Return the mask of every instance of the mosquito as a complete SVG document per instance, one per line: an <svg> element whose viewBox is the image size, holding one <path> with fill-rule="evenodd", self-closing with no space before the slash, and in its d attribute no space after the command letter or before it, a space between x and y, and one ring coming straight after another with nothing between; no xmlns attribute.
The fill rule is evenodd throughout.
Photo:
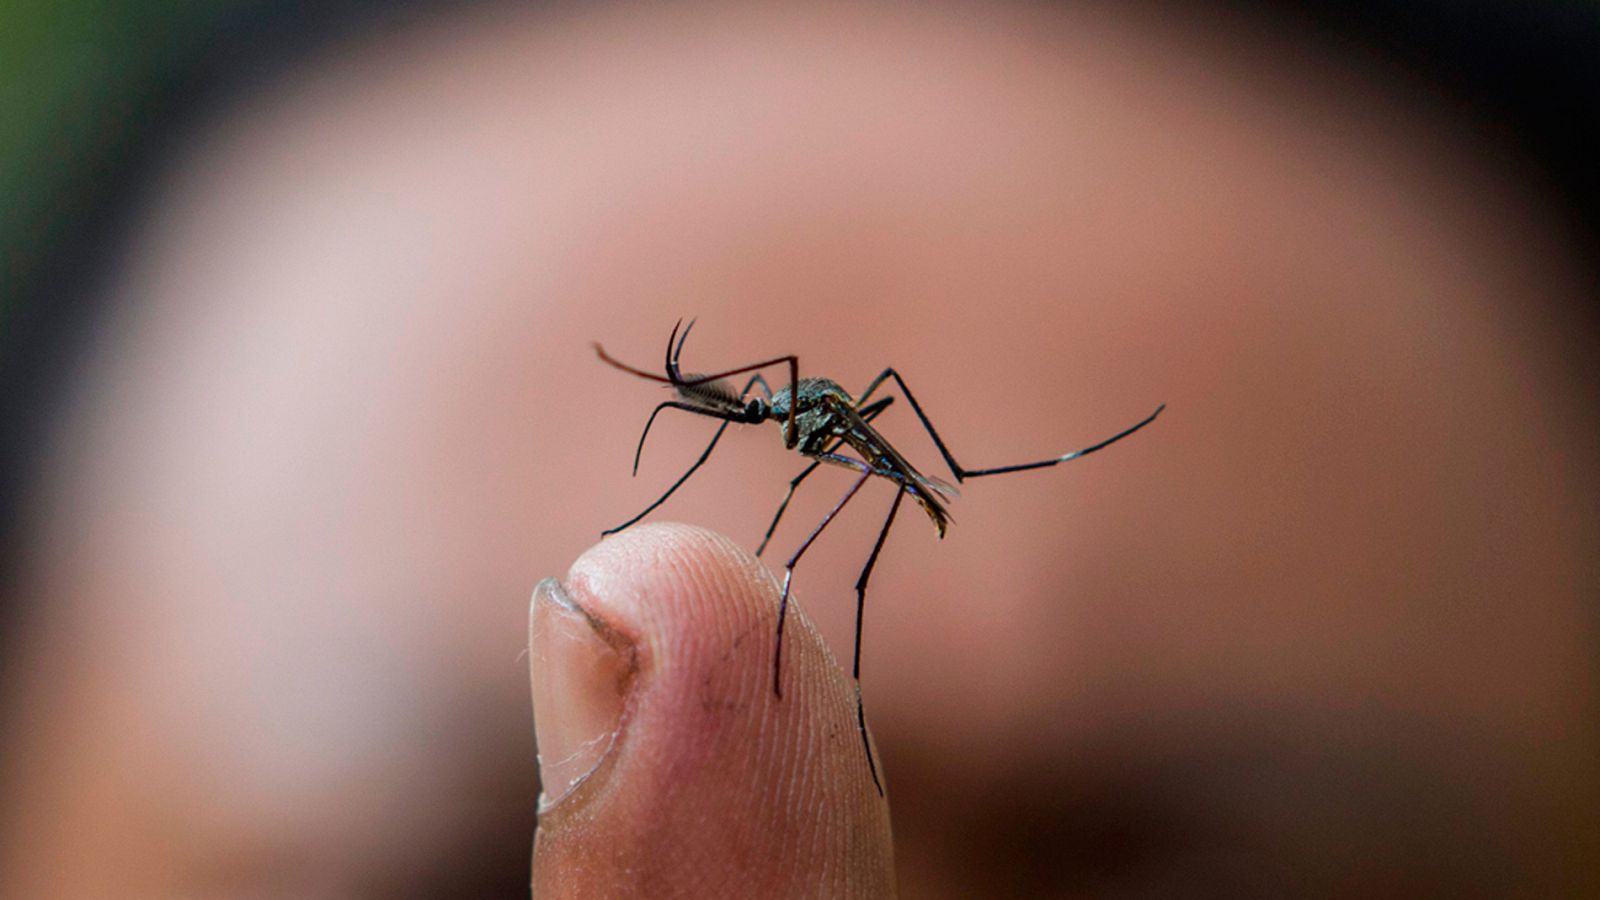
<svg viewBox="0 0 1600 900"><path fill-rule="evenodd" d="M785 447L813 460L791 480L755 554L765 551L797 488L823 463L855 471L856 477L849 488L787 560L775 634L772 689L782 699L781 667L784 631L794 568L823 531L871 478L882 478L897 485L895 497L857 581L852 674L855 684L857 723L874 785L883 792L864 718L860 681L862 619L868 582L903 500L909 495L931 519L942 540L952 520L945 504L959 494L954 485L919 472L871 423L895 402L892 395L868 402L891 379L933 441L959 484L967 479L1051 467L1092 453L1127 437L1157 419L1165 404L1131 427L1087 447L1039 461L981 469L967 469L958 463L899 373L892 366L879 373L856 398L831 379L799 376L798 357L786 355L710 374L683 374L679 361L694 320L686 326L679 320L667 340L664 376L613 359L598 342L593 345L601 360L619 370L673 387L676 398L658 404L648 418L636 448L633 469L635 476L649 430L662 410L674 409L723 420L698 458L657 500L629 520L602 532L603 537L627 529L663 504L706 462L730 423L759 424L772 420L782 427ZM781 365L788 369L788 385L773 392L760 371ZM751 376L737 394L725 379L751 372ZM856 456L838 452L847 446Z"/></svg>

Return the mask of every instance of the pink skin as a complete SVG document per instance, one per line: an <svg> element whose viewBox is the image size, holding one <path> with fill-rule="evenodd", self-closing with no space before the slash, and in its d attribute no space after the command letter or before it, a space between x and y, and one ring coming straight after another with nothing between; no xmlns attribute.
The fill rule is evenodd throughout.
<svg viewBox="0 0 1600 900"><path fill-rule="evenodd" d="M889 809L871 782L856 736L853 686L822 645L819 633L797 612L787 628L783 700L773 697L766 677L778 584L769 571L731 541L701 529L650 524L637 527L584 553L566 578L571 601L606 626L610 643L602 652L625 664L605 671L621 674L626 699L613 742L584 761L593 774L565 796L547 796L535 854L534 889L537 896L884 896L894 889ZM534 692L543 760L567 750L544 717L571 717L574 700L542 694L540 658L552 653L534 626ZM594 691L616 690L617 679L601 677L590 684ZM580 734L610 734L587 721L578 725Z"/></svg>
<svg viewBox="0 0 1600 900"><path fill-rule="evenodd" d="M696 531L695 582L607 553L681 532L645 531L587 552L598 532L639 510L697 454L713 425L662 416L636 481L626 477L637 431L660 391L597 363L588 342L647 366L680 315L699 316L684 368L707 372L793 351L801 369L856 389L889 363L904 374L964 465L1030 461L1102 438L1168 402L1162 419L1115 449L1053 469L966 483L948 539L903 514L873 579L864 683L895 819L893 865L906 896L1153 890L1202 880L1246 889L1308 878L1323 894L1449 893L1486 884L1583 895L1600 866L1579 840L1596 804L1592 600L1600 541L1596 405L1566 311L1583 287L1536 195L1473 155L1463 130L1332 61L1181 22L1077 6L1059 17L1030 7L926 10L706 7L551 14L495 12L343 50L243 104L174 163L115 292L114 310L49 474L32 590L40 615L21 647L0 892L31 896L364 893L469 877L477 853L524 853L537 793L519 655L530 587L542 577L607 561L615 584L658 584L626 606L652 634L696 635L695 609L760 619L761 590L725 580L733 551ZM722 732L683 712L685 678L717 675L703 646L651 682L655 716L636 719L610 786L596 774L588 842L574 808L545 816L538 876L585 894L621 884L707 889L799 884L877 892L890 863L887 816L855 755L818 744L814 778L730 738L759 732L792 749L838 725L849 686L805 628L790 628L792 676L816 693L751 693ZM771 425L737 429L660 517L708 525L751 548L800 460ZM847 658L854 582L892 493L869 484L796 573L800 605L838 657ZM849 473L821 472L805 486L767 560L778 563L844 489ZM677 754L706 754L738 775L689 794L615 794L623 783L669 792ZM940 475L937 455L899 403L876 424L923 470ZM727 784L767 784L772 805L752 814ZM758 627L723 675L761 665Z"/></svg>

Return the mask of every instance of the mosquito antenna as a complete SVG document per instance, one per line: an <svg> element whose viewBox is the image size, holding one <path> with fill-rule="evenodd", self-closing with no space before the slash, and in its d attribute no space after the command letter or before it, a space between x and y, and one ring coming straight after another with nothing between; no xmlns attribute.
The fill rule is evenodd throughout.
<svg viewBox="0 0 1600 900"><path fill-rule="evenodd" d="M664 367L669 379L674 383L679 380L676 365L677 354L674 350L677 340L678 332L683 323L681 317L674 326L670 334L666 346Z"/></svg>
<svg viewBox="0 0 1600 900"><path fill-rule="evenodd" d="M639 377L680 388L696 386L713 382L729 376L741 374L781 363L787 363L790 370L790 385L798 383L796 358L792 355L778 357L758 363L711 374L699 375L685 379L676 370L676 358L672 351L674 342L681 354L682 340L678 334L678 327L682 325L681 320L674 328L669 343L667 361L669 376L663 376L634 367L611 356L599 342L591 342L599 358L610 366ZM789 426L790 432L794 429L793 415L791 411ZM688 331L687 327L681 337L686 339ZM691 320L689 328L695 323Z"/></svg>
<svg viewBox="0 0 1600 900"><path fill-rule="evenodd" d="M694 325L696 320L691 319L678 340L676 349L672 351L668 363L668 371L670 376L681 380L681 372L679 368L679 362L683 348L688 336ZM671 344L669 339L669 349Z"/></svg>
<svg viewBox="0 0 1600 900"><path fill-rule="evenodd" d="M692 409L675 401L667 401L658 405L652 412L647 421L637 445L632 474L635 478L642 456L642 449L656 417L662 410L670 408L684 409L719 418L725 418L725 421L743 421L734 419L726 419L722 414L708 410ZM751 387L759 383L770 398L771 391L765 380L760 374L756 374L743 392L747 395ZM887 397L885 401L893 399Z"/></svg>
<svg viewBox="0 0 1600 900"><path fill-rule="evenodd" d="M634 367L610 356L599 342L593 342L593 346L601 360L615 368L642 378L666 384L674 384L672 379Z"/></svg>

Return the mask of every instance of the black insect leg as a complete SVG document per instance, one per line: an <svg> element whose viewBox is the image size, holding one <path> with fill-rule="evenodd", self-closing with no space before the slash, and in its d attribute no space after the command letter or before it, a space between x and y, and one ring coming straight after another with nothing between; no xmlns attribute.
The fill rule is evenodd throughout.
<svg viewBox="0 0 1600 900"><path fill-rule="evenodd" d="M732 420L724 420L719 426L705 449L691 467L670 486L664 494L638 514L620 525L602 531L602 536L607 536L621 531L636 523L660 506L706 462L726 429ZM666 408L681 408L704 415L708 414L703 410L678 404L674 401L668 401L657 406L648 421L637 448L634 469L636 473L643 444L657 413ZM758 374L751 378L741 393L741 399L758 383L765 387L765 380Z"/></svg>
<svg viewBox="0 0 1600 900"><path fill-rule="evenodd" d="M855 587L858 596L855 624L853 664L852 673L855 685L858 727L874 784L881 796L884 792L878 773L869 735L865 725L860 678L863 620L866 587L892 525L901 502L906 494L906 487L902 484L896 494L895 499L869 557L859 577Z"/></svg>
<svg viewBox="0 0 1600 900"><path fill-rule="evenodd" d="M886 378L893 378L941 453L959 483L967 478L1029 470L1053 466L1092 453L1128 436L1152 422L1165 409L1165 404L1160 405L1151 415L1129 428L1095 444L1054 458L1027 463L976 470L965 469L955 459L900 375L891 366L875 378L861 396L863 401L874 392Z"/></svg>
<svg viewBox="0 0 1600 900"><path fill-rule="evenodd" d="M756 551L756 556L760 557L768 545L798 486L820 465L820 461L814 461L790 481L785 494ZM862 408L861 414L865 420L870 422L885 410L893 401L894 397L886 397L881 400ZM823 449L825 453L837 450L843 439L835 439Z"/></svg>
<svg viewBox="0 0 1600 900"><path fill-rule="evenodd" d="M756 556L760 557L768 545L798 486L802 482L822 464L818 462L812 462L789 482L785 495L767 529L756 551Z"/></svg>
<svg viewBox="0 0 1600 900"><path fill-rule="evenodd" d="M861 473L843 497L827 514L785 564L785 573L776 630L773 672L773 686L775 695L781 698L781 659L783 634L790 597L790 587L794 567L820 534L848 502L874 474L883 474L865 463L845 457L836 457L859 468Z"/></svg>
<svg viewBox="0 0 1600 900"><path fill-rule="evenodd" d="M737 418L726 418L712 411L692 404L686 404L680 401L672 400L658 404L652 412L637 444L632 473L635 477L641 460L643 446L657 416L662 410L670 408L681 409L703 415L724 418L728 421L745 421ZM770 400L772 391L761 374L755 374L740 395L741 400L748 394L752 386L759 385Z"/></svg>

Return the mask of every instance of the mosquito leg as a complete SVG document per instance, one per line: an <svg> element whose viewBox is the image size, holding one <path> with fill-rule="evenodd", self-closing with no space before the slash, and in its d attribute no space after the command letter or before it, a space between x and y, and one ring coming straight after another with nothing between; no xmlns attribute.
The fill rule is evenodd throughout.
<svg viewBox="0 0 1600 900"><path fill-rule="evenodd" d="M820 465L820 461L814 461L790 481L785 494L758 547L756 555L761 556L764 552L795 493L796 488ZM893 401L894 397L887 397L862 409L862 417L870 422L885 410ZM824 453L830 454L842 444L842 437L832 441L824 447Z"/></svg>
<svg viewBox="0 0 1600 900"><path fill-rule="evenodd" d="M635 458L633 465L632 474L636 477L644 444L656 417L662 410L669 408L686 409L704 415L716 415L710 411L699 407L687 407L677 401L667 401L658 405L652 412L637 444ZM758 373L751 380L740 395L741 399L749 393L752 386L759 385L769 400L772 396L771 388L763 377Z"/></svg>
<svg viewBox="0 0 1600 900"><path fill-rule="evenodd" d="M868 732L865 725L860 680L861 656L864 604L867 585L901 503L907 491L903 483L896 494L895 499L869 557L856 583L857 601L852 674L855 684L858 728L874 783L881 797L884 792L879 778Z"/></svg>
<svg viewBox="0 0 1600 900"><path fill-rule="evenodd" d="M1049 467L1087 455L1118 441L1141 429L1155 420L1165 408L1164 402L1146 418L1118 433L1089 446L1049 459L1028 463L977 470L967 470L964 477L977 477Z"/></svg>
<svg viewBox="0 0 1600 900"><path fill-rule="evenodd" d="M874 392L886 378L892 378L911 405L918 418L936 445L958 482L970 477L977 477L1049 467L1092 453L1128 436L1149 424L1164 410L1165 404L1160 405L1152 414L1134 425L1108 438L1087 447L1055 457L1039 461L984 469L970 470L963 468L955 459L899 373L891 367L886 369L872 381L860 397L863 401Z"/></svg>
<svg viewBox="0 0 1600 900"><path fill-rule="evenodd" d="M770 525L766 525L766 533L762 537L762 545L755 549L755 556L761 556L766 550L766 544L773 539L773 534L778 528L778 523L784 516L784 511L789 508L789 501L795 499L795 488L822 464L820 460L801 470L799 475L789 480L789 490L784 491L784 501L778 504L778 512L774 512ZM894 397L884 397L876 403L861 408L861 419L872 421L894 402ZM846 440L836 436L826 447L822 447L822 452L827 453L833 452Z"/></svg>
<svg viewBox="0 0 1600 900"><path fill-rule="evenodd" d="M718 427L706 448L690 468L669 487L666 492L639 513L625 522L602 531L602 537L612 535L628 528L642 519L660 506L704 464L730 423L724 420Z"/></svg>
<svg viewBox="0 0 1600 900"><path fill-rule="evenodd" d="M794 567L820 534L848 502L877 471L865 463L843 457L837 457L853 464L861 470L861 474L841 499L827 514L785 564L785 574L777 621L773 671L773 686L775 695L781 699L781 665L782 641L790 595L790 587Z"/></svg>
<svg viewBox="0 0 1600 900"><path fill-rule="evenodd" d="M647 422L636 445L636 451L631 473L633 477L637 477L637 472L642 456L642 450L655 420L661 411L671 408L680 409L686 409L685 405L677 401L666 401L657 405L647 419ZM699 412L694 408L690 410Z"/></svg>
<svg viewBox="0 0 1600 900"><path fill-rule="evenodd" d="M789 482L785 495L767 529L756 551L756 556L760 557L768 545L798 486L802 482L822 464L818 462L812 462Z"/></svg>
<svg viewBox="0 0 1600 900"><path fill-rule="evenodd" d="M619 532L636 523L660 506L700 468L707 460L732 420L724 420L719 426L705 449L692 466L670 486L664 494L638 514L620 525L602 531L602 537ZM702 409L680 405L673 401L668 401L657 406L648 421L637 448L634 469L636 474L640 454L646 437L657 413L666 408L680 408L703 414L708 414ZM750 379L741 393L741 397L747 394L760 378L759 374Z"/></svg>

